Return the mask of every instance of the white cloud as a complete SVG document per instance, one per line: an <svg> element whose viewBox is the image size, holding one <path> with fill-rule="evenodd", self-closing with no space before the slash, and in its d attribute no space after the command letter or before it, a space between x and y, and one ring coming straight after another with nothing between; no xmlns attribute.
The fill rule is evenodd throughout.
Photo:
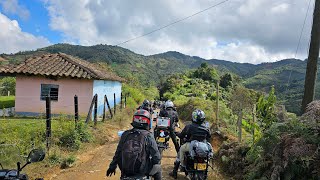
<svg viewBox="0 0 320 180"><path fill-rule="evenodd" d="M165 51L174 50L191 55L195 55L206 58L224 59L233 61L258 63L264 61L275 61L281 58L292 58L294 54L302 24L308 4L308 0L234 0L209 10L180 23L139 39L120 45L136 52L148 55ZM154 1L146 0L126 1L120 0L116 1L108 0L47 0L46 5L50 18L50 27L54 30L61 31L67 42L75 42L82 45L105 44L114 45L149 32L169 23L182 18L218 3L218 0L182 0L174 1L170 0ZM310 18L313 10L310 10L308 19L298 54L298 58L305 58L311 26Z"/></svg>
<svg viewBox="0 0 320 180"><path fill-rule="evenodd" d="M0 25L1 29L0 34L0 53L14 53L19 51L35 49L37 48L44 47L50 44L50 43L46 38L42 37L37 37L31 34L22 31L17 21L15 20L11 20L7 17L1 13L0 14Z"/></svg>
<svg viewBox="0 0 320 180"><path fill-rule="evenodd" d="M0 3L2 6L3 11L6 13L12 14L16 14L21 18L25 20L29 18L30 14L30 12L25 7L20 5L18 2L18 0L1 0Z"/></svg>

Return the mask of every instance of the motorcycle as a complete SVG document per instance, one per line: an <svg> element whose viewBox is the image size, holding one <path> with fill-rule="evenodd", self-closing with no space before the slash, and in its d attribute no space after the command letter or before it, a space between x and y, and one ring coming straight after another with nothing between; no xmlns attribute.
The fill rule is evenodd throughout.
<svg viewBox="0 0 320 180"><path fill-rule="evenodd" d="M210 166L212 170L212 166L210 164L212 158L213 152L211 151L210 153L206 153L206 155L202 154L197 154L197 150L196 147L193 147L193 156L190 155L190 152L186 152L184 155L184 164L187 166L184 168L181 167L181 171L184 171L186 176L190 178L192 180L207 180L208 178L208 171ZM184 137L183 139L179 139L178 141L180 144L181 147L183 144L186 140ZM180 138L180 132L175 132L178 138L179 136ZM206 124L203 125L208 125L207 121ZM212 150L212 146L211 149Z"/></svg>
<svg viewBox="0 0 320 180"><path fill-rule="evenodd" d="M12 150L7 152L5 151L6 147L11 146L13 145L0 145L0 160L1 160L3 164L2 165L0 161L0 167L3 169L0 169L0 180L29 180L29 178L27 174L21 172L26 166L32 163L39 162L43 160L45 156L45 152L43 150L39 149L33 149L29 154L26 160L26 162L21 168L21 163L18 161L16 164L17 168L15 169L4 169L3 165L12 163L12 154L17 155ZM42 178L38 178L35 180L43 180Z"/></svg>
<svg viewBox="0 0 320 180"><path fill-rule="evenodd" d="M206 180L208 177L208 169L210 165L209 162L210 162L210 158L208 154L207 157L203 157L196 155L192 158L189 153L186 153L185 156L185 165L186 163L185 175L189 177L192 180Z"/></svg>
<svg viewBox="0 0 320 180"><path fill-rule="evenodd" d="M156 120L156 125L154 129L154 133L155 139L157 143L161 157L164 150L169 148L169 143L168 143L170 139L170 130L169 132L170 124L170 118L166 117L158 117Z"/></svg>

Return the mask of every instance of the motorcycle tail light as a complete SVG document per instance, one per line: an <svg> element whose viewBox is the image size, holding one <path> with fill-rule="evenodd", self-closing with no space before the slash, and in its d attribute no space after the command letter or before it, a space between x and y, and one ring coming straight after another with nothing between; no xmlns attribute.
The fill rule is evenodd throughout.
<svg viewBox="0 0 320 180"><path fill-rule="evenodd" d="M205 161L205 159L203 158L197 158L197 162L202 163L206 162Z"/></svg>

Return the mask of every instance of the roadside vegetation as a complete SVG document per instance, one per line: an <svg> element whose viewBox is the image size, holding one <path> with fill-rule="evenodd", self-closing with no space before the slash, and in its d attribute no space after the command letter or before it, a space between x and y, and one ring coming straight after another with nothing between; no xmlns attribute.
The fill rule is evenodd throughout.
<svg viewBox="0 0 320 180"><path fill-rule="evenodd" d="M238 77L228 73L220 74L218 70L211 66L203 64L198 69L172 75L162 84L161 89L164 98L173 100L178 107L180 118L187 121L191 119L190 113L197 108L204 110L208 119L212 124L212 130L214 135L213 144L219 139L223 141L215 154L214 162L218 165L225 174L232 178L239 179L317 179L320 175L320 170L317 165L320 161L319 149L320 145L320 140L318 135L319 129L319 122L320 102L310 103L307 113L301 117L298 117L294 114L287 112L281 102L277 100L276 91L275 87L271 86L268 94L245 88L242 82ZM217 119L217 97L219 101L218 121ZM217 96L217 82L219 82L219 96Z"/></svg>

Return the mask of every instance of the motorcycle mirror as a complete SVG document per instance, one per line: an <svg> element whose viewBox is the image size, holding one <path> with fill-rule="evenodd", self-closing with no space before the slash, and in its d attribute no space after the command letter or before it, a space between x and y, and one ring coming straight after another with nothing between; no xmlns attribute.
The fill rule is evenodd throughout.
<svg viewBox="0 0 320 180"><path fill-rule="evenodd" d="M29 154L27 158L27 162L30 163L38 162L42 161L45 157L45 152L41 149L33 149Z"/></svg>

